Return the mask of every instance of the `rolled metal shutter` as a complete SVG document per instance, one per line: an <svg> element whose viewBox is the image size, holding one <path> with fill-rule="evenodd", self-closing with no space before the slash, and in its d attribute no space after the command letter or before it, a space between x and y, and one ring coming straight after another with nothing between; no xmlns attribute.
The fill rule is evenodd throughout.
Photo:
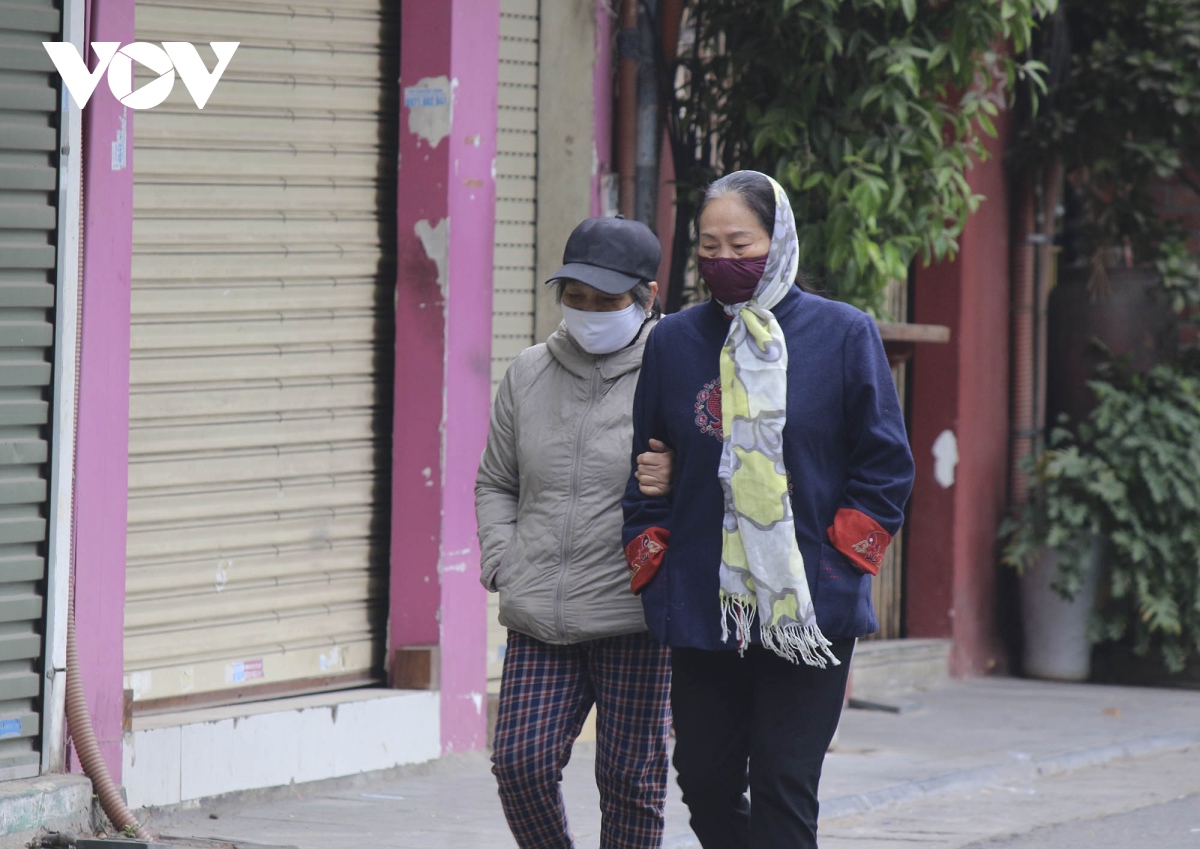
<svg viewBox="0 0 1200 849"><path fill-rule="evenodd" d="M498 126L496 170L496 218L494 252L494 289L492 359L493 394L510 363L521 351L535 343L536 263L537 110L539 42L539 0L501 0ZM502 667L505 630L498 625L498 595L489 593L488 677L498 682Z"/></svg>
<svg viewBox="0 0 1200 849"><path fill-rule="evenodd" d="M39 748L47 526L49 397L53 358L56 254L59 80L41 42L60 40L60 12L50 0L0 0L0 197L0 781L39 773Z"/></svg>
<svg viewBox="0 0 1200 849"><path fill-rule="evenodd" d="M517 354L534 343L534 320L536 281L537 90L539 41L538 0L501 0L498 128L496 170L496 218L494 252L494 290L492 372L494 387L498 385L508 366Z"/></svg>
<svg viewBox="0 0 1200 849"><path fill-rule="evenodd" d="M126 685L143 709L189 701L216 701L335 688L373 680L380 672L386 616L398 103L398 9L382 0L351 0L325 6L275 0L138 0L136 22L139 41L192 41L213 68L208 41L238 41L241 45L202 112L179 82L166 103L137 115L133 163L135 179L130 424L130 480L125 655Z"/></svg>

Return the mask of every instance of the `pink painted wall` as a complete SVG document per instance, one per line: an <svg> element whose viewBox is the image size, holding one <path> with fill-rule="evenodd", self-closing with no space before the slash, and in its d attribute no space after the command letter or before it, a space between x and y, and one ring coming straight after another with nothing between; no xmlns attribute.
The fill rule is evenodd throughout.
<svg viewBox="0 0 1200 849"><path fill-rule="evenodd" d="M398 249L397 340L390 647L439 644L442 746L445 753L482 748L486 743L486 596L480 584L473 492L478 462L486 440L490 402L492 302L492 252L495 206L493 167L496 151L499 25L499 0L413 0L402 7L401 84L404 90L444 76L452 81L453 115L449 135L433 142L410 130L413 108L402 107ZM449 236L443 246L427 234L444 225ZM439 283L439 261L445 278Z"/></svg>
<svg viewBox="0 0 1200 849"><path fill-rule="evenodd" d="M604 214L605 199L604 194L605 177L612 174L613 97L612 40L612 13L609 0L596 0L595 58L593 76L594 130L593 141L596 155L592 194L591 215L595 217Z"/></svg>
<svg viewBox="0 0 1200 849"><path fill-rule="evenodd" d="M448 752L483 748L486 743L486 595L479 581L479 554L473 496L476 473L486 439L491 397L492 282L495 187L492 170L496 154L499 42L499 0L454 2L451 66L460 85L455 94L455 118L450 138L451 176L448 182L449 216L452 221L448 279L445 448L442 565L442 695L441 710L443 749Z"/></svg>
<svg viewBox="0 0 1200 849"><path fill-rule="evenodd" d="M971 187L988 198L963 231L957 260L917 270L913 321L947 325L953 331L950 344L917 345L914 353L911 440L917 467L908 528L906 601L907 635L913 637L953 637L951 670L956 676L1002 670L1007 665L996 627L997 528L1005 510L1009 412L1009 237L1008 192L1001 159L1008 120L1004 114L996 121L1001 140L989 145L993 156L967 174ZM934 479L933 441L946 429L956 433L959 457L953 485L944 489Z"/></svg>
<svg viewBox="0 0 1200 849"><path fill-rule="evenodd" d="M75 483L75 618L82 678L98 741L114 778L120 781L123 704L123 627L127 512L130 319L130 274L132 243L132 192L133 114L114 99L106 85L98 86L83 114L84 176L83 211L85 225L82 334ZM90 0L86 40L134 42L134 0ZM127 155L124 168L114 171L112 150L124 125ZM80 769L72 752L72 770Z"/></svg>

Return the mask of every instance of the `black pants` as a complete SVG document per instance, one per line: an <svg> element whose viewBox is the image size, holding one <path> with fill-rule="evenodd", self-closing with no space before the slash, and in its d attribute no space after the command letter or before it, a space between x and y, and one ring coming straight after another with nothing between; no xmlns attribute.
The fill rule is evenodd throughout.
<svg viewBox="0 0 1200 849"><path fill-rule="evenodd" d="M755 644L741 658L737 652L677 648L672 650L672 707L676 737L674 761L692 829L705 849L815 849L818 814L817 792L824 758L839 721L855 640L833 640L833 651L842 664L823 669L792 663ZM753 802L753 814L745 793L748 788Z"/></svg>

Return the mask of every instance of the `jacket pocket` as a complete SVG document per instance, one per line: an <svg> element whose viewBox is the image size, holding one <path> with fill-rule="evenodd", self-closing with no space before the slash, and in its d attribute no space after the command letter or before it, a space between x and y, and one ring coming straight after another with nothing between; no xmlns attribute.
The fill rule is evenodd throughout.
<svg viewBox="0 0 1200 849"><path fill-rule="evenodd" d="M824 636L828 639L864 636L878 629L871 601L871 576L855 566L840 552L829 544L821 543L814 602L818 623Z"/></svg>
<svg viewBox="0 0 1200 849"><path fill-rule="evenodd" d="M552 643L561 642L556 632L554 615L555 609L554 597L556 582L532 571L527 563L521 563L511 556L512 548L506 553L507 561L497 571L498 603L499 621L502 626L542 641Z"/></svg>
<svg viewBox="0 0 1200 849"><path fill-rule="evenodd" d="M489 592L497 592L502 588L506 570L513 561L513 553L517 545L517 527L515 523L507 546L496 564L489 572L482 575L482 583Z"/></svg>

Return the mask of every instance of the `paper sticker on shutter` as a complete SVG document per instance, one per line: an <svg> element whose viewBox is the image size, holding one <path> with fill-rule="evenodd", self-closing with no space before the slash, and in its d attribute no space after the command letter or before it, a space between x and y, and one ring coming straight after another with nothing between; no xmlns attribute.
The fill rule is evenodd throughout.
<svg viewBox="0 0 1200 849"><path fill-rule="evenodd" d="M22 723L20 719L5 719L0 721L0 739L7 739L21 736L22 730Z"/></svg>
<svg viewBox="0 0 1200 849"><path fill-rule="evenodd" d="M149 671L130 672L126 677L126 681L125 688L132 691L134 701L142 699L152 687L152 673Z"/></svg>
<svg viewBox="0 0 1200 849"><path fill-rule="evenodd" d="M261 659L241 661L226 665L226 683L231 684L241 683L265 677L263 660Z"/></svg>
<svg viewBox="0 0 1200 849"><path fill-rule="evenodd" d="M322 672L333 670L337 670L344 666L341 654L340 647L335 646L327 654L323 653L319 655L319 667Z"/></svg>

